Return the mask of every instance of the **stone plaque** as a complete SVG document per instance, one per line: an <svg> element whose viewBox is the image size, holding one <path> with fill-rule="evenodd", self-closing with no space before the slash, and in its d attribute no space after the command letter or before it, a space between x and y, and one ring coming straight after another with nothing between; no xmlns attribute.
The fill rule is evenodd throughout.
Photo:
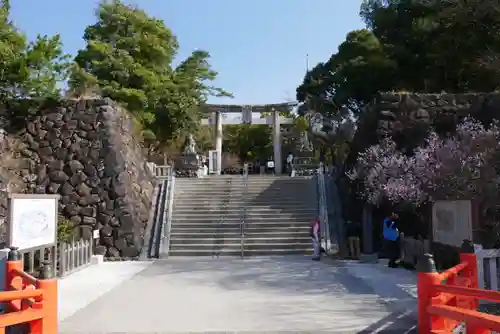
<svg viewBox="0 0 500 334"><path fill-rule="evenodd" d="M471 201L466 200L448 201L442 200L444 201L436 201L433 206L432 213L432 221L433 241L452 246L460 247L464 239L472 240L472 224Z"/></svg>

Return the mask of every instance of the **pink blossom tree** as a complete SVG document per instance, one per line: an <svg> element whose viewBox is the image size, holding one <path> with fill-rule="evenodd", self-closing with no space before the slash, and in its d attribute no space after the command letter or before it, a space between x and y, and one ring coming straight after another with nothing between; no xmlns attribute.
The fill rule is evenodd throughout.
<svg viewBox="0 0 500 334"><path fill-rule="evenodd" d="M396 144L391 138L386 138L376 145L370 147L360 155L354 168L347 174L351 179L362 181L364 188L363 197L372 204L378 204L381 200L386 199L395 204L406 202L417 206L429 199L471 199L490 195L498 196L499 180L495 166L500 160L500 128L496 123L486 128L479 122L471 118L467 118L457 126L456 132L452 137L442 138L435 132L431 131L425 140L425 144L408 154L402 152L397 149Z"/></svg>

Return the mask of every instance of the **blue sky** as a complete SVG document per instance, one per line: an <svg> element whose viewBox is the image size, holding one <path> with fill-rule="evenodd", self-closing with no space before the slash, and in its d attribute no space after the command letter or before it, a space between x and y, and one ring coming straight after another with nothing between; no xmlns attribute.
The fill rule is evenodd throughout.
<svg viewBox="0 0 500 334"><path fill-rule="evenodd" d="M349 31L364 27L358 15L361 0L169 0L136 0L135 3L152 15L163 19L168 27L173 30L180 42L179 58L186 58L194 49L202 49L211 52L213 69L220 73L215 84L234 94L234 99L211 98L210 103L258 104L277 103L295 99L295 89L302 81L306 68L306 54L309 54L310 66L327 59L337 48ZM74 55L84 44L82 38L85 27L95 22L95 10L98 0L11 0L12 18L16 25L31 38L39 34L60 34L64 43L65 51Z"/></svg>

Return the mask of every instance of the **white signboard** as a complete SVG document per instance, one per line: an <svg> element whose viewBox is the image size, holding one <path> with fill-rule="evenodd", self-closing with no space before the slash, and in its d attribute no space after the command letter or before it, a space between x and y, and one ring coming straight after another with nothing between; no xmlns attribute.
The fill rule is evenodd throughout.
<svg viewBox="0 0 500 334"><path fill-rule="evenodd" d="M465 239L472 241L472 223L471 202L467 200L463 200L451 201L443 200L441 201L437 201L433 204L432 213L432 219L433 241L444 244L459 247Z"/></svg>
<svg viewBox="0 0 500 334"><path fill-rule="evenodd" d="M9 201L9 241L8 245L17 247L21 250L28 250L43 246L50 246L56 244L57 240L58 202L59 195L31 194L11 194Z"/></svg>
<svg viewBox="0 0 500 334"><path fill-rule="evenodd" d="M208 162L209 168L208 173L211 174L215 173L217 164L217 151L215 150L209 150L208 154L209 158L209 164Z"/></svg>

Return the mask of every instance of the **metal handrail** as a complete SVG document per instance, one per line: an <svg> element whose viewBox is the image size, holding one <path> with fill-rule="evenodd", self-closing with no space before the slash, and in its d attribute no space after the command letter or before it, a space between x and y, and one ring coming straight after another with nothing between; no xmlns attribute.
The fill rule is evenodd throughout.
<svg viewBox="0 0 500 334"><path fill-rule="evenodd" d="M160 231L162 236L162 240L159 246L159 255L164 255L168 258L170 247L170 242L171 236L173 208L174 195L175 183L176 179L170 169L169 180L167 185L167 189L166 198L167 202L165 206L165 211L164 216L165 214L164 224L162 228L164 231Z"/></svg>
<svg viewBox="0 0 500 334"><path fill-rule="evenodd" d="M155 209L155 213L150 237L150 241L148 253L148 258L159 258L159 247L161 240L161 232L165 217L165 208L167 199L167 195L168 179L162 177L158 187L159 191L158 192L157 204Z"/></svg>
<svg viewBox="0 0 500 334"><path fill-rule="evenodd" d="M222 226L228 213L228 208L231 197L232 179L228 177L227 182L227 186L228 184L227 190L222 199L221 203L220 208L222 212L213 235L215 243L217 240L217 234L219 230ZM213 258L214 256L219 257L221 248L217 249L218 244L214 243L214 246L212 254Z"/></svg>
<svg viewBox="0 0 500 334"><path fill-rule="evenodd" d="M330 232L328 214L328 210L326 196L326 189L324 171L324 166L321 162L317 172L318 191L319 201L319 214L321 218L322 227L321 230L321 235L325 242L325 250L328 254L329 250L330 236Z"/></svg>
<svg viewBox="0 0 500 334"><path fill-rule="evenodd" d="M241 258L244 258L244 244L245 240L246 220L246 201L248 193L248 164L245 164L244 167L242 180L243 180L242 204L240 219L240 238Z"/></svg>

